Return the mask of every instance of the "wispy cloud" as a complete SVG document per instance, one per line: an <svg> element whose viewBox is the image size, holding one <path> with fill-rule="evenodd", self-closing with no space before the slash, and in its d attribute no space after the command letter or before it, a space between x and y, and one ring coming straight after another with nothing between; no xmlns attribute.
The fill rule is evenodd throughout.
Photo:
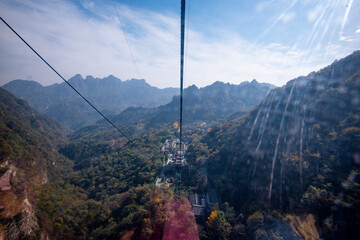
<svg viewBox="0 0 360 240"><path fill-rule="evenodd" d="M112 74L124 80L138 76L111 1L107 3L85 0L77 4L69 1L21 0L5 0L0 3L0 15L5 19L57 69L67 78L79 73L85 76L105 77ZM340 48L331 45L302 48L280 42L268 43L260 41L251 48L252 42L233 32L221 32L217 38L209 38L198 30L190 29L188 38L185 85L195 84L199 86L205 86L217 80L234 83L256 79L261 82L268 82L278 85L284 84L291 79L318 69L338 58L350 53L352 49ZM171 13L163 13L117 4L121 20L127 35L142 78L146 79L150 84L160 87L178 86L179 76L179 16ZM47 85L61 80L54 74L2 24L0 24L0 54L6 61L0 61L0 78L1 84L17 78L33 79ZM296 2L295 0L275 19L275 23L293 20L297 14L289 11ZM322 52L327 52L326 58ZM271 31L272 26L266 31Z"/></svg>
<svg viewBox="0 0 360 240"><path fill-rule="evenodd" d="M308 21L313 22L317 19L318 19L321 14L322 11L323 13L324 7L320 4L318 4L315 8L311 9L309 9L307 13L307 17Z"/></svg>
<svg viewBox="0 0 360 240"><path fill-rule="evenodd" d="M280 19L283 23L287 23L292 20L296 17L296 14L293 12L288 12L290 13L285 13L280 16Z"/></svg>
<svg viewBox="0 0 360 240"><path fill-rule="evenodd" d="M352 42L356 41L356 39L344 36L340 36L340 40L343 41Z"/></svg>
<svg viewBox="0 0 360 240"><path fill-rule="evenodd" d="M288 13L294 6L297 2L299 0L292 0L290 3L286 4L284 9L278 14L272 22L270 26L269 26L260 34L258 36L254 41L255 44L270 32L278 23L283 21L284 19L288 19L290 18L286 17L289 13Z"/></svg>
<svg viewBox="0 0 360 240"><path fill-rule="evenodd" d="M263 12L266 8L270 6L274 0L268 0L266 1L262 1L257 4L255 8L255 10L258 14L259 13Z"/></svg>

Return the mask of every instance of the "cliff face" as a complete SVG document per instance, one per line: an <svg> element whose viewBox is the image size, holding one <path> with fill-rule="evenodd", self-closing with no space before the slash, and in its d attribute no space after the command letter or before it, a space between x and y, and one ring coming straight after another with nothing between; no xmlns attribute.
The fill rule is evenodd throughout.
<svg viewBox="0 0 360 240"><path fill-rule="evenodd" d="M35 215L35 208L41 186L48 182L48 175L55 177L50 168L63 159L57 152L56 145L65 140L64 134L67 130L56 122L47 117L40 115L34 110L24 101L16 98L5 90L0 89L0 214L1 224L0 231L2 236L6 236L6 239L19 239L23 237L31 237L38 228L38 222Z"/></svg>

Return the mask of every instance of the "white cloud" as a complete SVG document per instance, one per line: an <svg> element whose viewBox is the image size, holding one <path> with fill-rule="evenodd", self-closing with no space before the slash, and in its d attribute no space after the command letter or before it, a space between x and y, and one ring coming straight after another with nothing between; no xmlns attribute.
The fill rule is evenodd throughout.
<svg viewBox="0 0 360 240"><path fill-rule="evenodd" d="M343 36L341 34L340 39L342 41L353 42L357 40L354 39L349 37Z"/></svg>
<svg viewBox="0 0 360 240"><path fill-rule="evenodd" d="M296 14L293 12L288 12L290 13L285 13L280 16L280 20L284 23L287 23L295 18Z"/></svg>
<svg viewBox="0 0 360 240"><path fill-rule="evenodd" d="M307 12L307 18L309 22L312 22L319 18L319 17L324 10L324 6L323 6L320 4L318 4L315 8L311 9Z"/></svg>
<svg viewBox="0 0 360 240"><path fill-rule="evenodd" d="M138 77L125 39L112 4L100 5L95 1L87 1L81 2L88 12L81 11L78 6L66 1L57 1L51 2L43 0L15 1L6 0L0 3L0 15L6 20L67 79L78 73L84 76L104 77L112 74L124 80ZM259 82L269 82L279 86L300 75L304 75L327 65L323 63L331 63L333 59L343 57L344 49L340 48L328 52L328 59L321 59L327 50L323 48L302 50L279 43L267 44L261 44L251 47L252 43L233 33L223 33L215 40L210 40L202 33L189 29L189 43L186 61L185 85L205 86L217 80L233 83L238 83L256 78ZM178 86L179 78L179 20L177 15L163 14L147 10L130 8L124 5L117 5L125 29L142 78L146 79L150 84L160 87ZM2 24L0 28L0 54L6 61L0 61L0 79L2 84L17 78L28 79L33 79L46 85L62 81L50 70L21 42ZM293 17L288 17L289 22Z"/></svg>
<svg viewBox="0 0 360 240"><path fill-rule="evenodd" d="M261 13L262 12L268 7L272 4L273 0L269 0L267 1L262 1L257 4L255 8L255 12L257 13Z"/></svg>
<svg viewBox="0 0 360 240"><path fill-rule="evenodd" d="M357 29L355 33L360 33L360 28L358 29Z"/></svg>
<svg viewBox="0 0 360 240"><path fill-rule="evenodd" d="M86 0L85 1L81 1L81 4L85 9L90 10L94 10L95 4L95 2Z"/></svg>

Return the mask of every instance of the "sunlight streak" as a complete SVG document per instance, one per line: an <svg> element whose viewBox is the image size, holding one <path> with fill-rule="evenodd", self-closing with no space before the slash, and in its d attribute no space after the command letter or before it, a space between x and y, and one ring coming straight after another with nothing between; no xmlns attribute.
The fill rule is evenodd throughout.
<svg viewBox="0 0 360 240"><path fill-rule="evenodd" d="M344 16L342 23L341 29L340 32L340 38L342 37L343 31L344 28L348 18L348 16L352 6L353 0L349 0L348 5L347 3L347 8L345 13Z"/></svg>
<svg viewBox="0 0 360 240"><path fill-rule="evenodd" d="M270 32L271 29L280 22L287 12L296 4L298 0L294 0L281 14L279 14L275 21L264 31L257 37L256 37L252 46L251 47L251 48L255 47L259 40L263 38L266 34Z"/></svg>

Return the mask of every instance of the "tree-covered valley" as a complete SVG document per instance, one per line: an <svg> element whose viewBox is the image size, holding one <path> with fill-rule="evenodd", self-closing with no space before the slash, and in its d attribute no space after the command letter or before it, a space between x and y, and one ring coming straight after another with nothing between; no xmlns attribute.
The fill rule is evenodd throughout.
<svg viewBox="0 0 360 240"><path fill-rule="evenodd" d="M167 104L154 108L130 108L110 118L125 132L126 137L102 122L75 131L51 118L38 113L25 101L16 97L4 89L0 89L0 126L1 130L0 149L0 238L7 239L321 239L358 239L357 230L360 226L360 154L360 50L318 71L292 80L282 87L278 88L253 82L236 85L216 83L205 88L189 87L184 94L184 141L187 147L185 156L187 164L177 172L170 164L164 173L175 178L160 187L155 185L162 174L167 156L163 150L167 140L171 142L178 137L177 115L179 98L175 97ZM204 207L201 213L197 212L191 196L200 196L201 201L211 193L215 193L217 201Z"/></svg>

